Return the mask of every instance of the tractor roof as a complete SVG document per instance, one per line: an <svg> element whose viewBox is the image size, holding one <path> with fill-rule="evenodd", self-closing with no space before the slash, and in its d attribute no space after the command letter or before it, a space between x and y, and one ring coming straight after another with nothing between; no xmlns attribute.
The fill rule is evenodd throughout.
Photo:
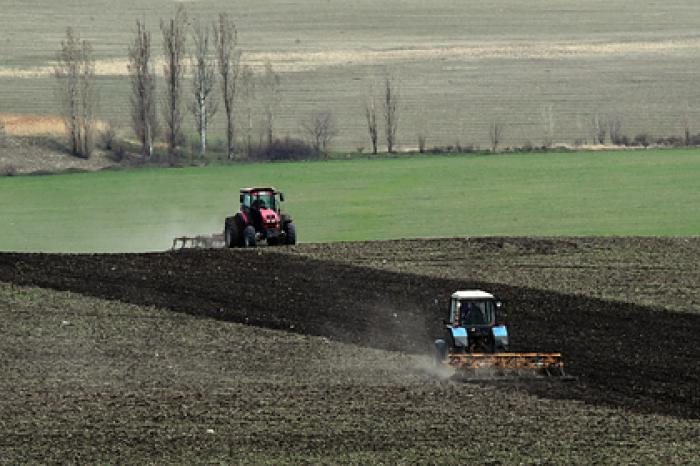
<svg viewBox="0 0 700 466"><path fill-rule="evenodd" d="M242 193L246 193L254 191L271 191L275 193L278 191L273 187L269 186L270 187L257 187L241 188L240 191Z"/></svg>
<svg viewBox="0 0 700 466"><path fill-rule="evenodd" d="M457 299L494 299L493 295L484 291L478 290L467 290L465 291L457 291L452 294L452 298Z"/></svg>

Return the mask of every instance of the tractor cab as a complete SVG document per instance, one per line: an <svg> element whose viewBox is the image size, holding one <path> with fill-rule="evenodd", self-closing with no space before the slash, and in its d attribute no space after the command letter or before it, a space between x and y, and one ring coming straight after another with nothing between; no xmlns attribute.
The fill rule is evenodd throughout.
<svg viewBox="0 0 700 466"><path fill-rule="evenodd" d="M451 301L450 314L450 321L454 326L471 327L491 327L495 325L496 308L498 304L493 297L488 298L476 297L462 298L453 296Z"/></svg>
<svg viewBox="0 0 700 466"><path fill-rule="evenodd" d="M240 190L240 196L241 210L247 212L251 209L264 209L273 211L279 213L280 209L280 205L284 200L284 194L275 190L274 188L246 188Z"/></svg>

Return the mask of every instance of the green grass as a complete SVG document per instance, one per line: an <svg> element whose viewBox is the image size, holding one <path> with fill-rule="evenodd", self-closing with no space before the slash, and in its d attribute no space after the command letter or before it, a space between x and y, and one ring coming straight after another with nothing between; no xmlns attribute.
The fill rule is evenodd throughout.
<svg viewBox="0 0 700 466"><path fill-rule="evenodd" d="M700 235L700 154L697 150L647 151L630 152L419 157L393 159L237 165L176 169L150 169L34 177L7 177L0 179L0 250L29 251L134 251L166 249L174 236L221 232L224 218L237 208L237 188L252 185L273 184L287 193L286 208L295 219L301 242L428 237L505 235Z"/></svg>

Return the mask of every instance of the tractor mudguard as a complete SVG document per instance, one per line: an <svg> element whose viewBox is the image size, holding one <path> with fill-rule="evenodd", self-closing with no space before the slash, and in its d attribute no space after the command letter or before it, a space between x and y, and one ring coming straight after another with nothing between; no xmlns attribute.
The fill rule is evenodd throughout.
<svg viewBox="0 0 700 466"><path fill-rule="evenodd" d="M495 326L491 328L495 344L495 348L508 348L508 334L506 326L500 325L502 326Z"/></svg>

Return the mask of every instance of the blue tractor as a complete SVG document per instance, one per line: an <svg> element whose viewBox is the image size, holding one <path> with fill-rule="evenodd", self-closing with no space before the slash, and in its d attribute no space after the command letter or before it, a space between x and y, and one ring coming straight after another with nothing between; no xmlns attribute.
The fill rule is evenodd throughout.
<svg viewBox="0 0 700 466"><path fill-rule="evenodd" d="M509 337L507 327L498 317L504 305L490 293L479 290L469 290L453 292L450 302L448 320L444 321L446 332L446 337L435 341L435 361L437 365L446 365L468 375L475 375L480 371L485 371L490 375L499 376L515 374L519 376L528 375L547 376L564 376L564 365L560 353L509 353Z"/></svg>

